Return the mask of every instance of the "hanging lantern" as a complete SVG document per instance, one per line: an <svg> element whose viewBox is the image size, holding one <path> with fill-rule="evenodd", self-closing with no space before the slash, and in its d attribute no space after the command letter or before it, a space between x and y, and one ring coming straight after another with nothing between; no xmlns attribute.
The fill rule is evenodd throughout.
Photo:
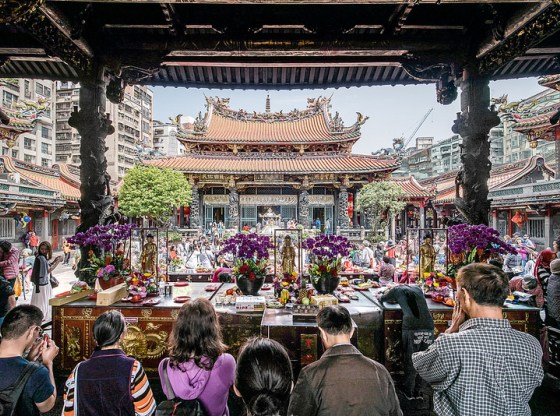
<svg viewBox="0 0 560 416"><path fill-rule="evenodd" d="M517 225L519 227L521 227L523 223L524 223L527 221L527 217L526 213L521 213L520 211L516 211L515 215L512 217L511 221Z"/></svg>
<svg viewBox="0 0 560 416"><path fill-rule="evenodd" d="M349 218L352 218L353 214L354 207L353 206L353 195L354 194L350 193L348 195L348 210L347 208Z"/></svg>

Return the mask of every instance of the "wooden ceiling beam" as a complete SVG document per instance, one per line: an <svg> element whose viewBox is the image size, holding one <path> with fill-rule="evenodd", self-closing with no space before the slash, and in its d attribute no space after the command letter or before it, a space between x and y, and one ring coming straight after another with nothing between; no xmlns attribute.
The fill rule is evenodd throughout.
<svg viewBox="0 0 560 416"><path fill-rule="evenodd" d="M494 72L499 68L514 59L524 55L529 49L537 47L540 43L560 30L560 3L548 0L539 4L530 6L524 13L519 12L514 19L512 19L506 28L505 35L505 39L494 46L495 40L480 48L477 55L480 74L490 74Z"/></svg>
<svg viewBox="0 0 560 416"><path fill-rule="evenodd" d="M83 54L89 58L93 58L94 52L86 41L82 37L75 39L72 35L72 31L73 29L67 18L54 7L45 3L39 8L42 13L59 31L63 35L75 45Z"/></svg>

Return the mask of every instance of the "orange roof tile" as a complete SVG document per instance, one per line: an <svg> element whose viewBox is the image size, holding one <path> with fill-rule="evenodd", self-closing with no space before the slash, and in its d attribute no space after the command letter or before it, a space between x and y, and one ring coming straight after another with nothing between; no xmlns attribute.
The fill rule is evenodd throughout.
<svg viewBox="0 0 560 416"><path fill-rule="evenodd" d="M294 174L317 173L366 173L378 171L391 171L397 168L399 163L394 159L384 159L366 155L359 155L350 154L346 155L322 156L308 156L289 158L250 158L227 156L215 156L197 155L170 157L145 161L144 164L174 169L190 173L212 173L235 174L260 173L279 173Z"/></svg>
<svg viewBox="0 0 560 416"><path fill-rule="evenodd" d="M264 144L262 145L280 144L330 143L345 141L357 141L360 137L360 126L366 119L362 117L360 121L346 128L337 113L333 118L329 112L330 99L319 97L303 111L296 110L286 113L251 113L241 110L233 110L229 108L229 100L225 101L219 99L207 98L208 111L204 117L200 114L192 130L187 130L179 125L177 137L180 141L199 143Z"/></svg>
<svg viewBox="0 0 560 416"><path fill-rule="evenodd" d="M245 143L270 144L294 144L314 142L318 143L325 142L342 141L351 139L358 140L359 132L355 130L338 134L333 134L328 129L323 114L319 114L306 118L290 122L262 122L252 121L246 122L216 114L212 116L207 134L192 138L198 142Z"/></svg>
<svg viewBox="0 0 560 416"><path fill-rule="evenodd" d="M401 187L408 197L428 197L433 196L436 194L430 191L429 189L420 185L412 175L407 177L392 177L391 181L395 183Z"/></svg>
<svg viewBox="0 0 560 416"><path fill-rule="evenodd" d="M5 156L3 158L4 162L10 171L18 173L33 182L35 182L60 193L65 200L76 201L80 198L80 193L79 186L72 185L70 181L65 180L63 176L58 171L54 169L38 166L12 159ZM35 168L37 170L31 170Z"/></svg>

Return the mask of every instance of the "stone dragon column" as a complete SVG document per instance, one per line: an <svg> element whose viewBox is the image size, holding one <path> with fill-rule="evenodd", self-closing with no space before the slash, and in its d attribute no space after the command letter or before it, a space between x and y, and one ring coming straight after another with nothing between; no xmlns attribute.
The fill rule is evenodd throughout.
<svg viewBox="0 0 560 416"><path fill-rule="evenodd" d="M307 189L302 189L299 193L298 197L299 201L298 221L306 228L310 228L309 205L309 194Z"/></svg>
<svg viewBox="0 0 560 416"><path fill-rule="evenodd" d="M198 186L193 184L191 188L192 192L192 198L190 208L190 215L189 219L191 228L196 228L201 225L200 210L200 197L199 190Z"/></svg>
<svg viewBox="0 0 560 416"><path fill-rule="evenodd" d="M477 70L471 68L465 68L461 85L461 113L458 114L452 129L454 133L460 134L463 140L461 147L462 151L461 157L462 167L456 178L456 184L462 188L463 196L456 195L455 206L470 224L488 224L490 205L488 198L488 180L490 176L491 164L489 157L490 153L489 132L491 128L499 124L500 120L494 108L489 108L490 100L489 80L478 76Z"/></svg>
<svg viewBox="0 0 560 416"><path fill-rule="evenodd" d="M229 228L239 230L239 195L236 187L234 186L229 188L229 204L228 208Z"/></svg>
<svg viewBox="0 0 560 416"><path fill-rule="evenodd" d="M338 226L341 228L349 228L348 205L348 190L346 186L341 186L338 193Z"/></svg>

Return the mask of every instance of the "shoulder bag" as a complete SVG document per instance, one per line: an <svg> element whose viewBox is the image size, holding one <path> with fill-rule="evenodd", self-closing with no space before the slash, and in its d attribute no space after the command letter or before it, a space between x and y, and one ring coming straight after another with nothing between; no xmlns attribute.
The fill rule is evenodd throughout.
<svg viewBox="0 0 560 416"><path fill-rule="evenodd" d="M58 279L52 275L52 273L51 272L49 279L50 283L53 289L58 287L60 283Z"/></svg>
<svg viewBox="0 0 560 416"><path fill-rule="evenodd" d="M184 400L176 397L168 377L167 369L169 358L166 358L163 364L163 376L166 387L168 400L161 402L157 407L156 412L156 416L206 416L206 413L201 403L198 399L188 400Z"/></svg>

